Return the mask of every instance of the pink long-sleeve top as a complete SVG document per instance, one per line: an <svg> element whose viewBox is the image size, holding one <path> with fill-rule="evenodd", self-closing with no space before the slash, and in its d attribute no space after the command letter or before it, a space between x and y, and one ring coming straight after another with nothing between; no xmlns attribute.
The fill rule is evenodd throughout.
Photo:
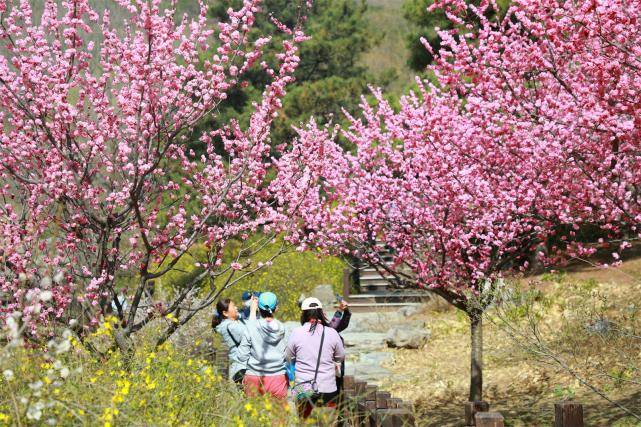
<svg viewBox="0 0 641 427"><path fill-rule="evenodd" d="M335 363L343 360L345 356L344 346L337 332L333 329L319 324L312 328L312 323L308 322L292 331L286 349L286 358L290 361L295 360L296 364L295 371L295 384L303 382L313 380L320 346L322 332L325 328L325 335L317 378L318 391L322 393L331 393L337 391Z"/></svg>

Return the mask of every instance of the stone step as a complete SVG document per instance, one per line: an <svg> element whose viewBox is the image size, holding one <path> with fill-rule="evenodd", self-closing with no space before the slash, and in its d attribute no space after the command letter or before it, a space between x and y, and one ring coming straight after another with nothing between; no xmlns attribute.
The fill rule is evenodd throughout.
<svg viewBox="0 0 641 427"><path fill-rule="evenodd" d="M367 271L369 270L364 270L359 272L359 277L360 281L373 278L378 279L384 279L382 275L379 272L375 270Z"/></svg>
<svg viewBox="0 0 641 427"><path fill-rule="evenodd" d="M390 286L389 282L384 280L380 280L376 281L372 280L367 280L369 281L361 281L361 287L365 286L382 287L386 287Z"/></svg>
<svg viewBox="0 0 641 427"><path fill-rule="evenodd" d="M375 312L396 311L403 307L414 306L419 306L423 303L405 302L379 303L377 302L373 303L361 302L350 302L350 310L355 313L371 312Z"/></svg>
<svg viewBox="0 0 641 427"><path fill-rule="evenodd" d="M376 269L369 264L360 262L356 264L357 266L359 271L375 271ZM381 259L387 263L388 264L392 263L394 259L392 255L390 254L381 254Z"/></svg>
<svg viewBox="0 0 641 427"><path fill-rule="evenodd" d="M408 290L400 290L389 290L384 293L366 293L350 295L349 298L357 300L360 299L365 299L375 297L379 298L382 297L418 297L429 298L432 296L427 292Z"/></svg>
<svg viewBox="0 0 641 427"><path fill-rule="evenodd" d="M382 293L380 294L368 294L368 295L355 298L351 296L347 299L349 303L383 304L388 303L418 303L430 301L430 296L420 295L411 295L407 296Z"/></svg>
<svg viewBox="0 0 641 427"><path fill-rule="evenodd" d="M361 293L387 293L389 290L388 284L372 283L368 283L364 284L361 284L360 289Z"/></svg>

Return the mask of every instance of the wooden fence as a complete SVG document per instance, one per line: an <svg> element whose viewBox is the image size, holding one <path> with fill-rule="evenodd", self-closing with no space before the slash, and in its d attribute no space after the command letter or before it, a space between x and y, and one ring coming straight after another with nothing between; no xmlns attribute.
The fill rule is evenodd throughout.
<svg viewBox="0 0 641 427"><path fill-rule="evenodd" d="M352 376L344 376L344 386L339 407L340 415L344 425L351 426L361 426L372 427L377 426L392 427L411 426L418 425L414 417L413 405L400 399L392 397L388 391L380 391L376 385L369 385L364 381L360 381Z"/></svg>
<svg viewBox="0 0 641 427"><path fill-rule="evenodd" d="M417 419L412 403L395 398L387 391L379 390L378 386L368 384L352 376L345 376L343 391L340 398L338 416L341 425L351 427L390 427L423 426L429 424L429 419ZM504 427L504 418L499 412L491 411L489 403L482 401L477 402L467 402L461 412L463 422L466 427ZM582 405L575 402L568 402L555 403L554 427L584 427ZM205 358L215 365L224 377L228 376L229 362L227 349L215 349L207 345L196 350L201 357Z"/></svg>

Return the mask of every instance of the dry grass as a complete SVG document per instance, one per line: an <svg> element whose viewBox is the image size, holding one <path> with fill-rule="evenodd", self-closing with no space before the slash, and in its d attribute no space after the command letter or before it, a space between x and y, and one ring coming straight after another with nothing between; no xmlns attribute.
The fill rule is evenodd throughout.
<svg viewBox="0 0 641 427"><path fill-rule="evenodd" d="M595 297L607 299L607 306L603 313L609 318L624 318L626 308L641 301L641 259L625 262L619 269L579 269L563 275L546 275L530 278L552 303L543 321L550 332L548 338L561 355L572 361L590 381L605 389L610 397L622 404L641 413L641 388L638 384L624 383L615 386L600 380L598 367L617 367L625 360L636 372L641 364L641 350L638 340L631 346L612 341L568 336L567 325L572 326L571 307L592 304ZM491 408L502 412L506 419L506 425L521 426L550 425L553 421L553 403L569 396L584 404L586 426L620 426L637 425L623 411L583 386L571 375L554 364L545 364L536 360L518 343L506 336L500 324L486 321L484 329L485 346L484 399L490 402ZM387 366L396 374L383 385L396 396L415 402L421 426L462 426L462 405L467 399L469 371L469 324L465 316L453 310L439 311L433 310L419 316L430 324L433 336L427 347L421 350L394 350L394 360ZM638 319L633 321L638 328Z"/></svg>

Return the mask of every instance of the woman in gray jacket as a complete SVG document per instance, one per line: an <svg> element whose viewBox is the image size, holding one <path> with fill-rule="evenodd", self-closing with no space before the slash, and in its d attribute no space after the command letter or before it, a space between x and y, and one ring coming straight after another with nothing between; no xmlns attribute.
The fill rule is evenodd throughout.
<svg viewBox="0 0 641 427"><path fill-rule="evenodd" d="M245 392L248 397L267 394L284 401L287 397L288 383L285 366L285 327L273 316L277 310L278 300L275 294L271 292L264 292L256 299L252 299L250 318L247 322L247 332L239 348L238 360L247 362L247 371L243 383L245 387ZM261 319L256 319L256 310L260 311Z"/></svg>
<svg viewBox="0 0 641 427"><path fill-rule="evenodd" d="M247 329L243 320L239 320L239 313L235 304L229 299L218 300L216 307L216 313L212 320L212 327L218 332L229 349L229 377L237 384L242 384L243 379L246 369L246 361L241 361L239 357L239 348L242 341L247 333Z"/></svg>

